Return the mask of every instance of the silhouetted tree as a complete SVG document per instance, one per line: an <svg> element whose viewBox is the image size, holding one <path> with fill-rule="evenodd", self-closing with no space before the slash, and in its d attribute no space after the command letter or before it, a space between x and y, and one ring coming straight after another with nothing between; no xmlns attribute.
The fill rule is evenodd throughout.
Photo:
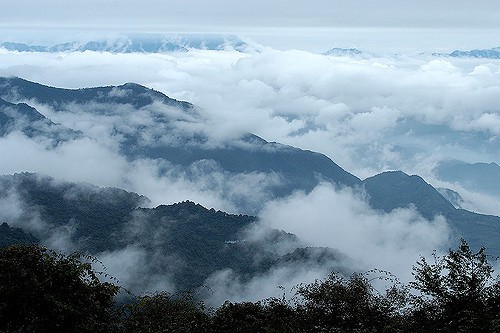
<svg viewBox="0 0 500 333"><path fill-rule="evenodd" d="M401 310L406 304L407 294L405 289L394 285L383 295L379 294L373 287L364 274L356 274L346 279L335 273L331 273L327 279L298 287L298 295L302 297L303 301L298 303L297 308L303 326L303 330L313 332L397 332L401 325Z"/></svg>
<svg viewBox="0 0 500 333"><path fill-rule="evenodd" d="M414 268L413 274L416 281L409 283L423 295L415 298L414 303L415 307L413 315L413 328L417 330L425 325L425 331L446 332L500 332L500 281L492 276L494 271L482 247L477 253L472 252L466 241L462 240L458 250L450 250L446 256L440 257L433 254L434 263L428 263L423 256Z"/></svg>
<svg viewBox="0 0 500 333"><path fill-rule="evenodd" d="M110 283L99 281L90 263L82 260L81 255L76 254L65 256L36 245L28 246L12 246L0 249L0 332L112 332L114 325L114 297L120 288Z"/></svg>
<svg viewBox="0 0 500 333"><path fill-rule="evenodd" d="M234 332L251 333L266 332L265 325L266 327L266 315L265 310L262 304L258 302L255 303L251 302L234 303L227 301L217 309L213 317L212 328L214 332Z"/></svg>
<svg viewBox="0 0 500 333"><path fill-rule="evenodd" d="M139 297L133 302L125 306L124 311L124 317L122 321L122 332L144 333L163 332L207 332L209 325L209 315L205 313L203 303L196 303L189 292L181 295L172 295L166 292L162 292L156 294Z"/></svg>
<svg viewBox="0 0 500 333"><path fill-rule="evenodd" d="M297 313L294 308L283 299L271 298L258 302L245 302L239 303L225 302L222 306L217 309L212 318L212 324L211 326L212 332L240 332L257 333L290 332L288 333L300 332L297 320Z"/></svg>

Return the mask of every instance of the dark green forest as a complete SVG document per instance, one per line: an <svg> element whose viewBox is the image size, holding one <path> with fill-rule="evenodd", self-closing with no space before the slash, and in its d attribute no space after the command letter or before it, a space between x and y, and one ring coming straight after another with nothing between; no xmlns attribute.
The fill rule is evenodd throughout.
<svg viewBox="0 0 500 333"><path fill-rule="evenodd" d="M449 250L448 254L441 257L434 254L421 258L413 267L413 281L405 285L388 272L375 270L346 277L334 272L324 279L296 286L292 291L292 297L268 298L258 302L226 303L217 308L209 308L191 292L172 294L166 292L122 298L126 291L104 272L95 270L97 258L76 253L66 256L37 245L14 245L0 248L0 332L213 332L500 332L500 282L492 267L492 258L488 257L484 248L474 253L463 239L458 248ZM387 290L379 290L382 281Z"/></svg>

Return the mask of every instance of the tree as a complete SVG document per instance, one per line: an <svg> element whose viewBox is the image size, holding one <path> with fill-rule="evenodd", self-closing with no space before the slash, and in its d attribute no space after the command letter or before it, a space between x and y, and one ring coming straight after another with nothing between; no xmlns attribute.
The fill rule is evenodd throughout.
<svg viewBox="0 0 500 333"><path fill-rule="evenodd" d="M144 333L163 332L176 332L180 333L197 332L207 332L209 323L209 317L204 311L204 307L203 303L198 303L194 301L191 293L184 293L181 295L172 295L166 292L163 292L155 294L138 297L135 301L129 304L124 307L124 317L122 321L122 332Z"/></svg>
<svg viewBox="0 0 500 333"><path fill-rule="evenodd" d="M227 301L217 309L212 318L212 332L245 332L258 333L287 332L291 333L300 331L298 326L296 313L295 309L288 304L284 298L270 298L259 302L248 302L234 303Z"/></svg>
<svg viewBox="0 0 500 333"><path fill-rule="evenodd" d="M212 326L214 332L233 332L237 331L242 333L249 332L266 332L265 325L266 327L266 312L263 305L258 302L255 303L249 302L234 303L227 301L217 309L213 317Z"/></svg>
<svg viewBox="0 0 500 333"><path fill-rule="evenodd" d="M67 256L62 255L37 245L23 246L17 245L0 249L0 332L111 332L114 324L114 297L120 289L112 283L99 281L92 267L91 263L81 260L82 256L78 254Z"/></svg>
<svg viewBox="0 0 500 333"><path fill-rule="evenodd" d="M317 281L307 285L299 286L298 294L303 300L297 306L301 323L306 331L323 332L397 332L402 319L401 310L406 302L406 289L395 284L384 294L377 293L365 274L355 274L348 279L332 272L325 281ZM388 272L378 271L384 274L383 279L393 280Z"/></svg>
<svg viewBox="0 0 500 333"><path fill-rule="evenodd" d="M429 325L433 325L431 330L438 332L500 332L500 283L498 279L493 277L493 270L483 247L476 253L472 252L466 241L463 238L457 251L451 250L445 257L439 257L433 254L434 262L429 264L423 256L414 268L413 274L415 279L410 285L423 295L415 298L414 327L421 327L422 322L426 322L426 330L430 329Z"/></svg>

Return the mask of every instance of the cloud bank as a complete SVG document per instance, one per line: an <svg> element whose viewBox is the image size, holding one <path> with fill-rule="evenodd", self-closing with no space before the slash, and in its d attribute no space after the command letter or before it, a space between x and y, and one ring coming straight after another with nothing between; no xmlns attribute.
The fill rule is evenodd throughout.
<svg viewBox="0 0 500 333"><path fill-rule="evenodd" d="M257 53L194 50L180 54L122 54L100 53L37 54L0 51L0 76L14 75L50 85L73 88L120 84L133 81L156 89L174 98L189 101L199 106L203 122L181 121L173 128L182 133L208 133L212 145L251 131L266 139L324 153L347 170L363 178L385 170L397 169L422 175L428 182L457 190L481 212L498 212L497 200L468 192L458 184L442 183L432 172L439 159L452 157L469 162L500 162L499 130L500 65L493 60L443 58L428 56L381 56L355 57L329 56L296 50L281 51L264 48ZM130 115L125 123L113 115L79 114L77 108L58 113L38 104L39 111L63 125L85 132L89 137L61 143L55 148L42 141L32 141L16 131L0 139L0 155L9 157L0 163L0 173L34 171L73 181L88 181L98 185L122 187L151 197L153 205L176 202L187 199L230 212L238 212L236 202L244 197L267 203L260 215L263 225L295 233L308 246L332 247L350 256L352 270L386 269L407 281L417 257L449 246L446 222L438 216L432 221L424 220L411 207L386 214L371 210L361 194L323 184L308 194L297 193L287 198L270 201L266 188L280 181L279 175L262 173L231 174L208 161L201 161L184 170L168 163L142 158L131 162L120 155L116 143L123 139L112 132L117 126L125 133L146 124L153 132L144 132L143 139L147 142L166 129L156 125L152 113L145 109ZM327 275L320 267L296 267L286 265L246 282L230 271L221 271L206 281L214 287L214 300L230 294L237 301L253 294L263 298L288 280L288 286ZM132 267L143 258L142 249L136 245L113 253L101 253L110 267L127 258L125 267ZM187 117L161 108L171 119ZM70 227L55 238L62 240L72 231ZM123 275L122 279L134 281L134 275ZM125 107L114 112L131 112Z"/></svg>
<svg viewBox="0 0 500 333"><path fill-rule="evenodd" d="M40 54L1 52L0 75L15 75L46 84L72 88L137 82L161 91L174 98L189 101L202 107L208 133L221 138L246 132L252 132L266 139L324 153L346 169L363 178L388 169L402 169L407 172L421 174L425 166L422 161L431 155L439 158L452 157L470 162L499 162L499 110L496 102L500 96L499 76L500 70L499 64L493 60L439 58L424 56L390 56L361 58L326 56L298 50L281 51L266 49L255 53L200 51L196 50L183 54L118 54L100 53Z"/></svg>
<svg viewBox="0 0 500 333"><path fill-rule="evenodd" d="M337 190L329 184L323 184L315 188L310 194L298 193L285 199L272 202L268 204L261 214L262 222L274 228L287 230L295 234L308 245L319 246L325 246L337 249L351 257L357 267L366 270L377 268L389 270L404 280L410 277L411 268L421 254L425 255L435 249L447 248L449 228L444 218L438 216L432 222L422 218L413 208L398 209L388 213L377 212L370 208L362 196L355 193L350 189Z"/></svg>
<svg viewBox="0 0 500 333"><path fill-rule="evenodd" d="M333 270L348 277L354 273L363 273L375 269L388 271L399 278L401 282L406 283L412 280L412 268L421 256L428 257L435 249L439 255L455 245L450 243L451 235L447 222L443 217L437 216L431 222L420 216L413 207L394 210L390 214L372 210L367 203L362 192L357 192L349 188L337 189L330 184L323 183L308 194L298 192L288 197L268 202L260 215L260 220L249 232L248 239L263 237L263 230L274 228L297 234L301 246L315 248L314 252L318 253L319 249L326 247L339 251L338 255L317 261L311 260L304 262L285 262L264 273L247 279L228 269L217 272L204 282L209 288L206 298L209 304L218 306L226 300L235 301L257 301L271 296L280 297L284 294L289 300L294 294L294 287L301 283L310 283L317 279L323 279ZM387 287L381 282L374 281L381 288Z"/></svg>

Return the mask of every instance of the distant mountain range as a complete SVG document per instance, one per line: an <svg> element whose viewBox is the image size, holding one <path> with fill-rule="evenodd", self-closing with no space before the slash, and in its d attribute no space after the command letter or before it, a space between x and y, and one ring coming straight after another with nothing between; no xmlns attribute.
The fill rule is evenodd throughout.
<svg viewBox="0 0 500 333"><path fill-rule="evenodd" d="M108 40L77 41L47 46L48 45L33 45L22 43L5 41L0 46L0 47L10 51L27 52L80 52L89 51L119 53L153 53L176 52L184 52L190 49L223 50L229 48L241 51L247 47L247 44L238 37L234 35L200 34L131 34L108 39Z"/></svg>
<svg viewBox="0 0 500 333"><path fill-rule="evenodd" d="M204 122L203 111L190 103L173 99L157 91L132 83L116 86L75 89L53 88L18 78L0 78L0 138L21 131L28 139L48 143L47 150L83 137L96 141L115 142L120 154L130 161L146 159L177 168L195 181L199 176L216 170L233 176L234 186L241 186L241 175L267 175L276 181L270 184L252 182L253 190L267 191L268 199L282 198L296 191L309 192L322 182L329 182L338 188L349 187L356 191L365 191L371 208L388 213L399 208L413 207L428 220L440 215L446 218L455 238L465 237L474 247L485 246L490 254L500 255L500 217L478 214L454 207L441 193L417 175L408 175L400 171L387 172L362 180L351 174L322 154L267 141L251 133L218 141L210 136L200 125ZM250 214L258 213L267 199L253 200L254 193L236 195L228 191L239 212L249 215L232 215L202 207L192 202L146 209L149 199L138 194L111 188L99 188L93 185L71 183L32 173L0 176L0 200L17 201L20 212L0 221L0 236L5 237L3 243L38 241L106 256L119 255L121 251L132 251L140 260L151 264L145 268L148 276L164 278L183 288L198 287L211 273L227 267L247 276L298 260L306 260L313 264L329 258L329 263L341 269L341 254L332 249L305 249L294 235L275 230L268 230L267 236L255 241L246 240L244 231L257 219ZM457 165L440 168L445 175L457 170L455 177L470 177L470 166ZM473 168L499 169L498 165L472 165ZM281 243L288 244L285 251L278 252ZM473 179L479 184L488 179ZM253 260L258 253L260 260Z"/></svg>
<svg viewBox="0 0 500 333"><path fill-rule="evenodd" d="M433 53L433 55L438 56L447 56L457 58L466 57L475 58L496 59L500 59L500 47L494 47L496 48L486 49L461 50L455 50L449 53Z"/></svg>
<svg viewBox="0 0 500 333"><path fill-rule="evenodd" d="M473 58L496 59L500 59L500 47L496 47L489 49L483 49L461 50L455 50L451 52L447 53L432 53L433 56L443 57L464 58ZM352 57L373 56L372 54L362 51L356 48L345 48L335 47L325 52L325 55ZM423 56L427 53L422 53Z"/></svg>
<svg viewBox="0 0 500 333"><path fill-rule="evenodd" d="M336 47L329 50L325 53L326 55L341 56L358 56L363 54L363 52L355 48L340 48Z"/></svg>
<svg viewBox="0 0 500 333"><path fill-rule="evenodd" d="M449 159L440 162L435 169L438 177L442 180L449 182L457 182L466 188L473 191L477 191L500 197L500 181L491 181L494 180L500 180L500 166L496 163L473 163L473 164L453 159Z"/></svg>

